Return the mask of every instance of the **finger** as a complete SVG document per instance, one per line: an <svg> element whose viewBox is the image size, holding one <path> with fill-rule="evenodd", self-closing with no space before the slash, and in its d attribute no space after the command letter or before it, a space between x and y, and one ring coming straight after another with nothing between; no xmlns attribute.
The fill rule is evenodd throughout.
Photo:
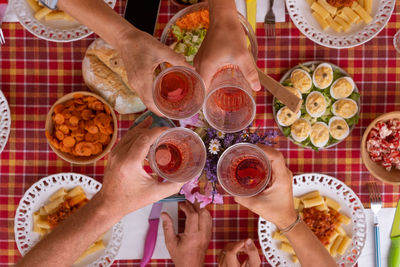
<svg viewBox="0 0 400 267"><path fill-rule="evenodd" d="M178 193L183 185L183 183L170 182L166 181L168 182L155 182L155 183L151 188L151 193L153 197L153 202L158 201L162 199L172 195ZM148 178L151 179L153 178Z"/></svg>
<svg viewBox="0 0 400 267"><path fill-rule="evenodd" d="M225 250L221 250L221 251L218 258L218 264L219 266L223 266L225 259L225 255L226 251Z"/></svg>
<svg viewBox="0 0 400 267"><path fill-rule="evenodd" d="M153 128L140 133L136 138L129 146L129 156L132 157L132 160L137 160L141 163L143 160L147 155L151 145L155 142L155 140L168 128L162 127L163 128L157 127L159 128Z"/></svg>
<svg viewBox="0 0 400 267"><path fill-rule="evenodd" d="M233 254L235 255L241 251L244 247L244 241L238 241L240 242L228 243L225 249L227 255L231 255Z"/></svg>
<svg viewBox="0 0 400 267"><path fill-rule="evenodd" d="M154 69L151 69L150 72L142 73L141 78L140 76L138 77L144 81L142 86L140 95L139 95L144 105L150 110L158 116L163 117L165 116L159 111L154 102L152 90L153 90L153 75Z"/></svg>
<svg viewBox="0 0 400 267"><path fill-rule="evenodd" d="M249 267L250 266L247 258L240 266L241 267Z"/></svg>
<svg viewBox="0 0 400 267"><path fill-rule="evenodd" d="M250 57L246 57L244 64L241 65L241 68L240 68L244 76L254 91L258 91L262 88L261 87L257 70L257 67L254 62Z"/></svg>
<svg viewBox="0 0 400 267"><path fill-rule="evenodd" d="M191 69L194 69L194 67L188 63L186 62L185 57L181 54L179 54L177 53L167 46L165 46L166 50L162 52L165 52L162 59L159 63L167 62L175 66L183 66L187 67Z"/></svg>
<svg viewBox="0 0 400 267"><path fill-rule="evenodd" d="M186 217L185 228L185 232L190 233L198 232L199 228L199 222L198 213L196 212L191 204L187 202L183 203L182 203L180 207L183 212L185 213Z"/></svg>
<svg viewBox="0 0 400 267"><path fill-rule="evenodd" d="M168 213L163 212L161 215L162 221L163 231L164 229L165 242L168 248L169 247L176 247L178 243L178 238L177 238L173 223L172 219L169 215Z"/></svg>
<svg viewBox="0 0 400 267"><path fill-rule="evenodd" d="M245 247L247 255L249 256L248 262L249 266L253 267L257 267L259 266L261 262L259 254L256 246L252 239L247 239L245 243Z"/></svg>
<svg viewBox="0 0 400 267"><path fill-rule="evenodd" d="M211 234L212 224L212 218L210 212L206 209L204 208L199 210L199 227L200 231L204 231Z"/></svg>

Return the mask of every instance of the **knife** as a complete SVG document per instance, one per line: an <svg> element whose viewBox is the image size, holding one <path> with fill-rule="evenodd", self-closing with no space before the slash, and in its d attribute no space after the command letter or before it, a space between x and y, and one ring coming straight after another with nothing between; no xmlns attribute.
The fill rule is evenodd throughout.
<svg viewBox="0 0 400 267"><path fill-rule="evenodd" d="M142 267L146 266L151 259L151 258L153 254L157 239L158 232L159 218L162 210L163 204L163 203L158 202L153 204L148 220L149 224L149 226L146 237L144 248L143 257L141 261L140 266Z"/></svg>
<svg viewBox="0 0 400 267"><path fill-rule="evenodd" d="M389 267L399 267L400 265L400 204L399 206L400 201L399 199L397 206L392 227L391 236L390 234L391 241L391 245L389 257Z"/></svg>

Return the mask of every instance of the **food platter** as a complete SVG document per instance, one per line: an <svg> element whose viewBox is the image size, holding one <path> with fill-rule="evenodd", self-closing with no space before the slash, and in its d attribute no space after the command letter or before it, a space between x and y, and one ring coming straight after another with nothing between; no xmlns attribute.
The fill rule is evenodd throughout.
<svg viewBox="0 0 400 267"><path fill-rule="evenodd" d="M84 175L73 173L60 173L43 178L31 186L25 193L20 202L16 212L14 224L15 239L17 244L18 249L23 256L39 241L40 237L38 233L33 232L33 213L39 209L49 198L51 195L61 188L71 189L79 185L82 187L89 199L100 190L102 185L95 180ZM106 248L89 255L80 262L73 266L108 266L112 264L118 253L121 244L123 233L123 229L121 221L112 227L109 231L105 233L103 240Z"/></svg>
<svg viewBox="0 0 400 267"><path fill-rule="evenodd" d="M322 196L326 196L334 200L342 206L341 213L345 214L351 218L351 223L343 227L346 232L352 239L351 245L347 249L343 256L338 255L335 259L339 266L347 267L354 266L361 253L366 241L366 218L363 206L360 200L352 190L342 182L335 178L326 175L314 173L293 176L293 196L299 196L315 190L319 190ZM258 224L258 235L260 244L265 257L272 266L288 266L299 267L300 263L293 263L290 258L290 254L279 249L280 241L274 240L271 235L278 229L274 224L260 217Z"/></svg>
<svg viewBox="0 0 400 267"><path fill-rule="evenodd" d="M341 68L331 63L316 61L311 61L297 65L284 74L280 81L282 84L293 88L294 85L291 78L295 72L300 72L305 73L304 76L308 76L311 81L310 88L302 92L295 90L303 99L303 103L300 114L295 114L297 120L288 125L284 125L280 118L280 112L285 106L273 97L273 112L274 118L282 134L294 143L300 146L316 150L320 150L332 147L338 144L347 138L355 127L358 122L360 111L360 94L356 84L351 78L348 73ZM329 128L328 140L325 140L325 144L319 145L315 144L309 132L304 139L294 138L291 125L295 124L300 118L311 125L308 127L310 131L315 124L324 124L325 128ZM314 72L321 66L331 68L332 75L330 83L322 89L318 88L315 83ZM333 97L332 87L341 79L345 80L352 85L352 91L345 97ZM334 109L337 104L345 101L349 101L358 110L349 117L344 118L336 114ZM322 114L312 115L309 108L308 100L313 94L317 94L318 97L324 99L325 105ZM344 121L347 131L342 137L333 138L330 125L333 120L339 120Z"/></svg>
<svg viewBox="0 0 400 267"><path fill-rule="evenodd" d="M372 10L371 15L374 19L368 24L362 23L355 25L347 32L342 32L338 33L330 29L323 31L321 27L312 15L312 11L306 0L286 0L286 7L291 18L296 27L309 39L323 46L331 48L348 48L360 45L374 38L387 24L393 12L396 2L395 0L372 0Z"/></svg>
<svg viewBox="0 0 400 267"><path fill-rule="evenodd" d="M30 32L37 37L48 41L61 42L69 42L79 40L89 36L92 32L90 29L76 21L60 20L51 20L47 21L43 19L38 21L34 16L35 12L29 5L26 0L12 0L11 4L17 17L19 22ZM104 0L111 8L115 8L116 0Z"/></svg>
<svg viewBox="0 0 400 267"><path fill-rule="evenodd" d="M0 153L2 152L8 140L9 134L10 134L11 122L11 118L10 111L7 100L1 90L0 91Z"/></svg>

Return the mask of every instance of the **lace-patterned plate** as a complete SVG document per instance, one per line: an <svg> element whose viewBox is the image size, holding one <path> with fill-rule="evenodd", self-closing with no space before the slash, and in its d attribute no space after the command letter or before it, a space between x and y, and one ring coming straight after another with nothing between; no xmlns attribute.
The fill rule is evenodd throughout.
<svg viewBox="0 0 400 267"><path fill-rule="evenodd" d="M339 203L342 207L340 212L350 217L352 222L348 225L343 225L343 228L352 239L351 245L347 249L343 256L339 255L334 258L340 267L349 267L355 265L361 253L366 241L366 221L364 209L360 200L352 190L342 182L335 178L321 174L311 173L294 176L293 181L293 192L294 196L299 196L315 190L319 190L321 195L330 197ZM258 235L260 244L263 252L270 265L279 267L292 266L300 267L300 263L293 263L290 254L279 249L280 241L272 239L272 234L277 230L276 226L260 217L258 225Z"/></svg>
<svg viewBox="0 0 400 267"><path fill-rule="evenodd" d="M83 188L86 194L89 199L100 190L102 185L94 179L80 174L70 173L60 173L43 178L31 186L25 193L21 200L17 209L14 224L15 239L20 253L24 255L40 240L40 234L33 232L33 213L46 203L51 195L61 188L71 189L79 185ZM120 248L122 239L123 231L122 223L118 222L104 235L103 240L106 248L89 255L80 262L73 266L103 266L101 267L110 266L116 257Z"/></svg>
<svg viewBox="0 0 400 267"><path fill-rule="evenodd" d="M11 118L10 111L7 100L3 94L1 90L0 91L0 153L2 152L8 140L9 134L10 134L11 122Z"/></svg>
<svg viewBox="0 0 400 267"><path fill-rule="evenodd" d="M35 12L29 5L26 0L11 0L11 4L18 19L21 24L30 32L34 35L38 37L49 41L60 42L69 42L78 40L86 37L92 33L90 29L76 21L60 20L54 20L46 21L45 19L37 20L34 16ZM115 8L116 0L104 0L111 8Z"/></svg>
<svg viewBox="0 0 400 267"><path fill-rule="evenodd" d="M387 24L393 12L395 6L396 0L373 0L372 7L371 16L374 19L368 24L362 23L352 25L350 31L338 33L329 27L325 32L312 15L311 9L306 0L286 0L286 5L290 16L293 22L300 31L307 37L313 41L323 46L333 48L348 48L360 45L374 38Z"/></svg>

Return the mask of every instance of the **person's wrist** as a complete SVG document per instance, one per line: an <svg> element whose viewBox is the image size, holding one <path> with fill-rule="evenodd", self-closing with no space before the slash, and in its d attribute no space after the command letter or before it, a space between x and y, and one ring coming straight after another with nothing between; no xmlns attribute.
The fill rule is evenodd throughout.
<svg viewBox="0 0 400 267"><path fill-rule="evenodd" d="M178 259L173 259L173 261L176 267L188 267L186 266L195 267L203 267L206 253L206 251L202 252L197 251L195 254L196 255L190 255L190 254L185 257L180 256L176 258Z"/></svg>
<svg viewBox="0 0 400 267"><path fill-rule="evenodd" d="M294 209L284 214L275 220L274 224L280 229L285 229L294 223L297 219L297 213Z"/></svg>
<svg viewBox="0 0 400 267"><path fill-rule="evenodd" d="M125 26L119 31L117 39L119 40L115 49L120 52L128 46L129 47L133 49L132 45L135 45L137 41L141 40L140 36L144 33L139 30L130 25L131 26Z"/></svg>
<svg viewBox="0 0 400 267"><path fill-rule="evenodd" d="M108 198L104 192L102 188L91 200L94 204L98 213L104 216L109 217L115 218L118 222L124 215L122 209L116 208L118 205Z"/></svg>

